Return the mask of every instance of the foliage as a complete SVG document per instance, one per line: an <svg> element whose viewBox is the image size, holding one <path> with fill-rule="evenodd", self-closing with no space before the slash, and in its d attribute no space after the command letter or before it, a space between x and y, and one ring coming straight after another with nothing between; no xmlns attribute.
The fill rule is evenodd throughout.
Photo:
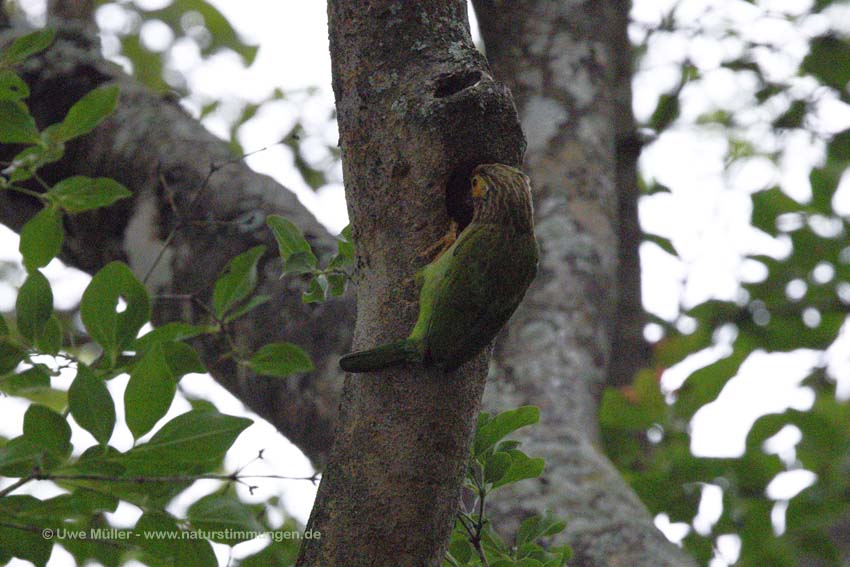
<svg viewBox="0 0 850 567"><path fill-rule="evenodd" d="M181 50L183 60L187 51L194 51L202 58L207 59L226 54L235 55L246 68L252 66L260 47L244 40L227 19L213 4L205 0L174 0L161 8L147 8L141 3L99 0L99 14L112 23L101 29L108 56L122 63L137 80L157 92L176 93L188 102L187 107L197 107L201 120L214 115L219 125L226 122L229 133L229 142L235 156L247 154L239 140L240 129L248 122L255 119L264 107L286 103L299 114L294 123L283 131L276 142L291 151L292 162L307 186L316 191L329 183L329 173L339 162L339 151L336 146L305 127L305 116L301 110L317 93L317 89L290 90L274 89L266 94L253 93L250 101L231 96L224 100L204 97L190 91L184 74L175 68L176 51ZM156 45L146 41L144 31L153 31L159 39ZM332 123L334 119L332 111L327 115L327 122ZM305 139L310 141L313 151L306 149ZM318 145L322 146L321 158L315 150Z"/></svg>
<svg viewBox="0 0 850 567"><path fill-rule="evenodd" d="M277 241L282 262L282 275L291 274L306 274L310 276L308 289L301 298L306 303L319 302L331 297L337 297L343 294L350 275L346 269L354 263L354 249L349 226L345 228L338 237L338 251L329 261L326 267L321 269L318 266L318 260L298 228L290 221L277 215L270 215L266 221Z"/></svg>
<svg viewBox="0 0 850 567"><path fill-rule="evenodd" d="M486 503L495 491L501 487L540 476L544 468L543 458L531 458L519 450L519 442L505 439L513 431L539 422L539 410L531 405L493 415L482 413L478 419L468 469L464 483L465 493L464 503L452 535L444 567L476 566L507 567L563 567L572 555L569 546L546 546L539 540L556 535L565 529L567 523L547 515L534 515L524 519L511 544L505 542L487 518Z"/></svg>
<svg viewBox="0 0 850 567"><path fill-rule="evenodd" d="M788 250L786 254L748 252L743 260L761 268L762 276L741 282L738 300L711 299L683 311L679 319L694 329L682 333L673 322L655 319L664 336L654 347L654 367L640 372L629 387L605 392L600 415L607 452L652 511L691 526L683 545L705 566L714 559L720 537L737 537L741 545L735 566L794 566L817 561L822 566L846 565L846 538L836 533L850 515L850 402L838 398L828 352L833 349L846 322L850 295L850 249L846 245L850 224L836 207L835 193L850 164L850 131L831 132L818 118L825 104L850 105L850 41L845 30L821 28L820 35L809 38L809 53L799 61L799 71L780 81L769 66L769 56L782 51L781 46L752 40L750 34L731 25L721 33L728 48L736 39L741 49L728 49L720 64L723 71L756 86L744 112L712 109L689 123L682 112L688 88L710 80L710 71L682 56L677 84L661 96L646 125L660 138L670 128L721 131L728 139L727 171L756 159L778 163L799 158L783 145L794 136L804 137L823 149L821 161L809 170L810 199L793 198L782 186L771 185L751 194L753 228ZM743 455L732 458L704 458L691 453L691 420L698 410L713 402L752 354L790 352L807 348L821 353L821 359L801 385L813 396L809 409L789 409L760 417L749 431ZM694 354L709 349L724 353L717 360L691 373L674 392L663 392L659 378L664 371ZM814 483L787 500L768 495L768 485L786 472L806 470L816 474ZM700 28L693 18L678 21L675 7L658 28L647 32L644 47L659 35L681 33L705 40L712 32ZM722 489L722 512L709 526L695 524L706 485ZM793 456L778 455L768 442L782 430L799 433ZM829 15L833 2L823 1L807 11L782 16L784 23L798 27L815 14ZM670 190L648 180L648 195ZM668 240L652 235L672 255L677 251ZM752 125L752 116L770 116L770 124ZM760 139L748 133L756 128Z"/></svg>
<svg viewBox="0 0 850 567"><path fill-rule="evenodd" d="M215 6L205 0L176 0L161 8L148 9L136 3L124 2L118 3L99 1L100 7L107 6L112 11L109 17L122 20L123 24L112 31L120 43L121 53L131 64L133 76L153 90L165 92L175 89L182 91L186 89L182 76L166 72L168 65L168 50L150 48L140 37L141 28L145 25L162 26L167 32L170 45L186 41L198 46L201 57L208 57L226 51L236 53L246 65L251 65L259 48L243 41L227 19Z"/></svg>
<svg viewBox="0 0 850 567"><path fill-rule="evenodd" d="M44 207L22 227L20 249L27 276L19 290L13 326L0 317L0 393L31 402L23 418L22 434L0 444L0 476L15 479L0 492L0 563L16 557L44 566L57 541L81 564L93 559L112 567L131 557L153 565L218 565L210 541L233 545L270 533L274 542L246 561L292 562L298 541L274 536L298 528L291 522L275 531L265 514L266 504L250 505L239 500L231 483L244 482L241 472L220 473L225 453L252 422L246 418L222 414L209 404L197 403L193 409L165 421L183 376L206 371L197 352L183 341L204 334L221 333L234 348L228 355L257 373L281 377L312 370L311 360L299 347L286 343L269 344L252 354L239 350L230 336L230 324L269 299L256 295L257 265L265 249L258 246L232 259L214 284L209 324L197 326L174 322L138 336L151 317L147 290L126 264L112 261L95 274L83 294L79 313L85 333L101 354L93 360L65 339L73 333L54 312L51 285L41 270L60 253L64 237L63 216L109 206L132 194L116 180L75 176L48 186L38 174L38 168L62 158L65 143L90 132L113 112L118 102L118 89L112 85L95 89L73 105L62 121L39 131L24 102L28 89L13 67L50 44L52 33L44 30L20 37L0 57L0 142L25 146L0 175L0 190L18 192L37 200ZM225 481L221 489L195 502L183 519L166 510L173 498L201 478ZM124 423L132 435L133 445L123 452L110 443L119 424L114 395L107 384L119 375L130 375L123 397ZM104 514L115 512L120 502L133 504L144 512L131 530L111 528ZM33 481L52 481L63 493L46 499L16 493ZM72 442L72 422L90 434L95 443ZM72 377L68 390L51 387L51 377Z"/></svg>

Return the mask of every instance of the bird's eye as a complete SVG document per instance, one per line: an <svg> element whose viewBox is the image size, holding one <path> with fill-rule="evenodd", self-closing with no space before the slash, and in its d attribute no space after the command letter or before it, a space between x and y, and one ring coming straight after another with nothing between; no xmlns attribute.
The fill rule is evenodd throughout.
<svg viewBox="0 0 850 567"><path fill-rule="evenodd" d="M471 184L472 192L472 196L477 198L483 196L486 192L486 185L479 175L477 175L472 178Z"/></svg>

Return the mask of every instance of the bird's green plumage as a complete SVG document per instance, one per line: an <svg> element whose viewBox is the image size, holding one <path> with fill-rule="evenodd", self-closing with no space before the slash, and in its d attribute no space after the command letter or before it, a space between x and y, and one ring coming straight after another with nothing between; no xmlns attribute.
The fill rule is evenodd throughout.
<svg viewBox="0 0 850 567"><path fill-rule="evenodd" d="M422 282L418 320L407 339L374 348L344 355L339 365L348 372L368 372L407 362L421 362L425 365L452 370L487 346L517 308L536 273L538 250L533 231L531 196L527 179L519 170L500 164L489 164L477 166L473 172L473 219L451 246L421 272Z"/></svg>

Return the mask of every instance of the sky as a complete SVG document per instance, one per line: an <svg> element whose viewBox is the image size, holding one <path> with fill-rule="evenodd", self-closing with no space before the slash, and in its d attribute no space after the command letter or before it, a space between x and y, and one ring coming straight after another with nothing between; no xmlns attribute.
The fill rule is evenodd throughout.
<svg viewBox="0 0 850 567"><path fill-rule="evenodd" d="M735 299L740 277L758 278L758 268L741 260L741 255L755 251L777 255L787 254L788 244L767 237L749 227L749 193L778 182L792 197L807 197L807 170L818 158L818 148L794 139L796 159L776 166L757 160L745 163L731 174L723 167L728 144L722 133L697 135L676 126L647 149L641 159L642 175L671 187L672 192L643 199L639 208L643 228L671 239L682 259L677 259L650 242L642 245L644 305L649 312L672 321L684 309L711 297ZM317 192L307 187L294 167L290 149L275 144L299 118L304 126L308 151L321 161L324 144L336 145L336 127L328 118L333 104L324 2L295 0L212 0L247 41L261 46L254 65L246 70L234 54L221 54L204 61L190 42L174 46L173 66L187 77L191 96L183 103L193 113L208 99L263 101L278 87L294 95L268 106L240 130L240 142L247 153L266 147L245 160L254 170L269 174L294 192L332 232L347 225L341 176L338 168L330 174L331 183ZM814 396L798 383L818 361L818 353L801 350L786 354L754 353L716 401L700 410L693 420L693 450L703 456L736 456L743 451L746 432L760 415L789 408L808 409ZM659 95L675 83L681 58L687 54L705 74L706 80L683 94L682 116L693 117L713 107L737 109L753 86L716 68L721 57L738 47L724 39L690 42L681 37L663 37L652 43L643 68L634 81L634 108L638 117L647 118ZM747 8L739 2L685 0L679 7L707 27L735 22L755 40L780 44L783 48L770 67L778 79L797 69L795 64L805 53L806 37L816 34L829 23L814 17L801 29L791 29L779 19L764 18L765 11L804 10L810 2L776 0ZM307 477L311 472L306 459L267 424L259 424L242 435L227 462L236 468L250 462L260 448L265 448L266 462L250 464L251 470ZM732 335L664 373L663 386L673 391L694 370L728 353ZM265 490L284 492L288 510L305 522L316 489L302 480L265 484ZM87 276L55 262L46 270L49 278L64 291L57 296L57 306L72 306L86 284ZM245 408L206 377L192 375L181 383L188 392L213 398L222 411L240 413ZM632 36L637 39L666 13L673 0L636 0ZM850 333L847 329L832 351L833 373L843 377L838 390L850 396L850 358ZM771 488L776 496L788 498L811 481L811 477L792 475ZM224 104L221 112L206 119L204 124L218 135L227 136L227 117L237 111L237 104ZM160 26L142 28L142 39L151 47L170 45L169 33ZM121 7L100 9L97 22L107 31L122 26ZM837 131L850 126L850 114L844 108L827 111L825 127ZM792 463L795 432L783 431L774 442L775 451ZM717 510L720 496L708 490L700 522L708 523ZM0 234L0 260L16 257L14 235ZM0 283L0 309L7 310L14 304L13 288ZM842 187L835 204L850 213L850 188ZM43 10L43 0L21 1L33 14ZM681 527L664 525L663 517L658 521L672 538L681 537ZM142 7L157 8L169 0L136 0ZM125 430L114 439L120 448L132 440ZM105 39L105 53L115 52L115 42ZM123 510L121 517L132 524L133 511ZM734 557L734 542L726 542L728 557ZM185 412L186 407L177 402L171 413ZM754 128L765 117L752 116ZM648 338L659 330L647 326ZM120 380L109 386L121 389ZM209 484L198 490L213 490Z"/></svg>

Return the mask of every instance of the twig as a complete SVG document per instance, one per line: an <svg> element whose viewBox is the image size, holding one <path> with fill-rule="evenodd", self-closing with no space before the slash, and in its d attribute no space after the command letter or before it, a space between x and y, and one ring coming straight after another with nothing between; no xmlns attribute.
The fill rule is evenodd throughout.
<svg viewBox="0 0 850 567"><path fill-rule="evenodd" d="M211 163L207 174L198 190L189 201L185 208L184 215L179 215L175 204L173 198L169 199L170 204L177 217L175 225L166 238L156 257L142 279L142 284L147 284L150 277L164 255L166 250L171 243L177 232L187 225L190 221L186 219L191 213L195 205L203 194L207 191L211 178L217 171L230 164L239 162L254 154L264 151L275 145L282 143L281 141L276 143L244 154L240 156L217 164ZM160 172L160 180L170 193L168 186Z"/></svg>
<svg viewBox="0 0 850 567"><path fill-rule="evenodd" d="M16 485L24 484L20 481L39 480L92 480L108 482L125 482L141 484L154 483L183 482L201 480L219 480L233 482L239 482L245 479L303 480L315 483L320 479L320 474L316 473L307 477L299 477L269 474L263 475L213 474L154 476L131 476L125 477L85 473L69 474L41 473L34 473L18 481Z"/></svg>
<svg viewBox="0 0 850 567"><path fill-rule="evenodd" d="M238 471L230 474L211 474L156 476L130 476L126 477L84 473L66 474L35 471L29 475L21 478L11 485L0 491L0 498L13 492L22 486L34 480L59 481L75 481L84 480L108 482L122 482L139 484L158 483L169 483L192 482L199 480L218 480L230 482L236 482L246 485L252 493L258 487L249 485L243 481L247 479L305 480L316 484L320 479L320 472L307 477L298 477L268 474L264 475L241 475Z"/></svg>
<svg viewBox="0 0 850 567"><path fill-rule="evenodd" d="M0 490L0 498L1 498L12 492L27 483L33 479L29 477L24 477L4 489Z"/></svg>

